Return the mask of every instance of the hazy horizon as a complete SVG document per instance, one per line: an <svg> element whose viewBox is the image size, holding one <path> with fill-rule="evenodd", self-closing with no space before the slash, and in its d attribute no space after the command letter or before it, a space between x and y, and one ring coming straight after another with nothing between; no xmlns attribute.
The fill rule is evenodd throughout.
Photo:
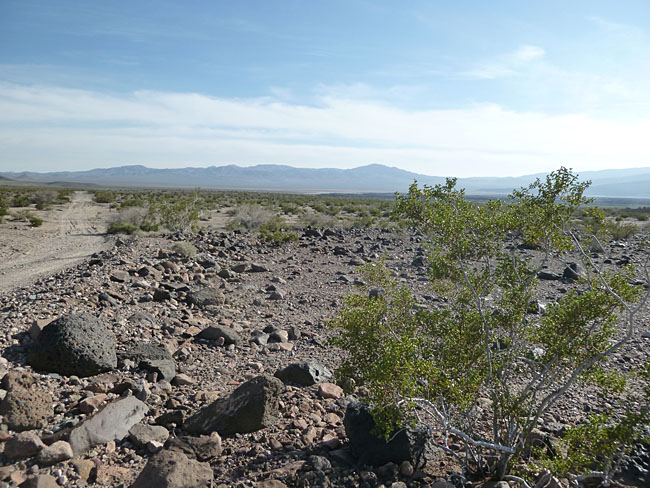
<svg viewBox="0 0 650 488"><path fill-rule="evenodd" d="M66 0L5 1L0 6L0 171L76 171L130 165L164 168L275 164L306 168L352 168L374 163L432 176L518 176L548 172L566 165L577 172L650 166L650 148L645 141L650 130L650 59L650 4L641 1L507 2L498 7L478 1L459 4L435 4L420 0L403 5L389 2L335 1L326 3L253 1L244 3L194 1L181 4L169 1L94 3Z"/></svg>

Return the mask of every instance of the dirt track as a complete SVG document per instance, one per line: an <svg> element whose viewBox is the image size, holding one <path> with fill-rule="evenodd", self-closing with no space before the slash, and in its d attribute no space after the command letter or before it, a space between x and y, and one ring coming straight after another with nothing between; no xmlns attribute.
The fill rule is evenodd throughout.
<svg viewBox="0 0 650 488"><path fill-rule="evenodd" d="M39 215L44 219L43 227L33 228L23 222L6 222L0 226L0 292L6 292L12 289L27 286L39 278L59 271L73 265L92 254L107 247L109 240L104 234L108 209L94 203L92 194L78 191L74 193L70 203Z"/></svg>

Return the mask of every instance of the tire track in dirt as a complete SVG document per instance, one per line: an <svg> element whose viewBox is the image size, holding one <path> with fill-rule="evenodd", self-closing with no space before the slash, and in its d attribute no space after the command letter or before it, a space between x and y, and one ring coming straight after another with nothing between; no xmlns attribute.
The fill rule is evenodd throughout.
<svg viewBox="0 0 650 488"><path fill-rule="evenodd" d="M44 225L44 230L39 228L20 231L0 230L3 234L2 241L11 243L12 247L21 250L2 257L0 264L0 293L27 286L39 278L53 274L76 264L94 253L109 247L110 238L103 234L108 210L94 202L92 193L78 191L73 194L71 202L61 209L51 211L48 217L48 225Z"/></svg>

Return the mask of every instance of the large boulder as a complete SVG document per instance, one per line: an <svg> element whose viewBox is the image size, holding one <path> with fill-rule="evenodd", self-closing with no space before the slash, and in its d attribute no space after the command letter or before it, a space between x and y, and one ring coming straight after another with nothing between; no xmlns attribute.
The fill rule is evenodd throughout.
<svg viewBox="0 0 650 488"><path fill-rule="evenodd" d="M114 369L117 365L117 359L115 349L115 339L109 330L94 316L83 313L63 316L47 325L39 335L35 346L29 355L28 361L35 369L67 375L74 375L83 377L90 376Z"/></svg>
<svg viewBox="0 0 650 488"><path fill-rule="evenodd" d="M143 343L135 346L125 352L120 352L119 355L122 360L127 359L132 361L141 368L150 371L158 373L160 379L170 381L176 376L176 367L174 359L164 345L157 343Z"/></svg>
<svg viewBox="0 0 650 488"><path fill-rule="evenodd" d="M97 414L85 421L71 432L69 442L76 457L94 447L115 440L120 440L127 436L131 428L142 420L148 411L148 405L134 397L126 397L110 404Z"/></svg>
<svg viewBox="0 0 650 488"><path fill-rule="evenodd" d="M293 363L282 369L276 371L275 376L284 382L291 383L303 386L309 386L327 381L332 378L332 374L329 369L317 361L312 360Z"/></svg>
<svg viewBox="0 0 650 488"><path fill-rule="evenodd" d="M130 488L148 488L152 487L161 488L208 488L213 486L213 473L209 463L189 458L182 452L177 450L162 450L151 458Z"/></svg>
<svg viewBox="0 0 650 488"><path fill-rule="evenodd" d="M404 461L408 461L415 466L422 466L432 455L432 449L428 432L424 427L403 429L391 436L388 442L374 434L376 425L368 406L354 401L347 407L344 419L344 424L349 441L350 450L354 456L358 458L360 464L379 466L392 462L398 465Z"/></svg>
<svg viewBox="0 0 650 488"><path fill-rule="evenodd" d="M253 432L272 425L277 421L279 395L285 388L279 379L267 375L263 375L252 378L240 386L228 397L217 400L200 410L185 422L184 427L188 432L206 434L217 432L222 435Z"/></svg>
<svg viewBox="0 0 650 488"><path fill-rule="evenodd" d="M46 391L38 390L37 381L31 374L24 372L11 371L2 378L2 388L7 391L5 398L0 403L0 412L9 428L15 431L21 431L39 429L45 426L54 415L52 396Z"/></svg>

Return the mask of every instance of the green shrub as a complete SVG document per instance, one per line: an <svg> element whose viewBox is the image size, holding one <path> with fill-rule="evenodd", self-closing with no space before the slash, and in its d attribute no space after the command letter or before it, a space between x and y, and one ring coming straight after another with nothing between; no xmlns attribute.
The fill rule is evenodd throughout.
<svg viewBox="0 0 650 488"><path fill-rule="evenodd" d="M31 202L28 196L24 194L19 194L14 196L11 202L11 206L14 207L28 207L31 203Z"/></svg>
<svg viewBox="0 0 650 488"><path fill-rule="evenodd" d="M139 229L137 226L129 222L115 221L110 224L107 230L107 233L112 234L126 234L131 235L137 232Z"/></svg>
<svg viewBox="0 0 650 488"><path fill-rule="evenodd" d="M266 228L261 228L259 234L261 242L271 244L277 246L290 242L294 242L298 241L298 234L294 232L288 232L278 229L272 231Z"/></svg>
<svg viewBox="0 0 650 488"><path fill-rule="evenodd" d="M583 194L589 183L578 183L577 177L564 168L512 194L509 200L490 201L480 205L467 201L463 191L455 189L455 178L434 187L412 185L408 195L399 196L394 217L416 227L428 239L431 289L446 300L444 308L425 309L417 305L408 287L398 285L382 262L364 266L364 292L347 297L336 319L337 334L334 341L347 355L337 373L339 380L350 377L367 388L375 419L385 436L404 425L421 422L444 437L462 443L462 457L447 446L442 447L460 460L467 475L513 480L513 466L531 461L523 456L530 451L528 441L540 418L580 382L596 382L596 370L616 351L629 341L634 332L637 310L629 304L642 298L643 287L631 285L635 272L629 267L618 273L603 273L579 250L584 249L580 233L573 231L570 224L578 207L587 201ZM545 314L531 316L529 307L537 292L537 275L543 263L558 257L560 263L582 256L586 279L546 308ZM537 242L542 261L521 253L512 244L513 235L521 242ZM584 463L571 469L576 475L593 468ZM491 406L486 412L480 408L482 398L487 398ZM621 320L625 333L620 335L614 326ZM368 293L372 287L384 290L380 295ZM621 401L617 394L609 394L609 402Z"/></svg>
<svg viewBox="0 0 650 488"><path fill-rule="evenodd" d="M611 235L612 239L617 240L623 240L628 238L632 236L637 233L639 229L635 224L628 222L620 222L609 222L607 226L607 232Z"/></svg>
<svg viewBox="0 0 650 488"><path fill-rule="evenodd" d="M150 220L144 220L139 226L142 231L147 232L156 232L159 230L159 226L157 222Z"/></svg>
<svg viewBox="0 0 650 488"><path fill-rule="evenodd" d="M111 191L96 191L95 190L94 195L95 202L100 203L111 203L115 202L115 193Z"/></svg>
<svg viewBox="0 0 650 488"><path fill-rule="evenodd" d="M33 228L34 227L38 227L42 225L43 224L43 220L40 218L34 215L33 215L29 217L29 221Z"/></svg>
<svg viewBox="0 0 650 488"><path fill-rule="evenodd" d="M192 243L185 241L178 241L172 246L172 250L176 253L183 257L188 258L193 256L197 253L197 249Z"/></svg>

